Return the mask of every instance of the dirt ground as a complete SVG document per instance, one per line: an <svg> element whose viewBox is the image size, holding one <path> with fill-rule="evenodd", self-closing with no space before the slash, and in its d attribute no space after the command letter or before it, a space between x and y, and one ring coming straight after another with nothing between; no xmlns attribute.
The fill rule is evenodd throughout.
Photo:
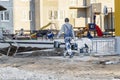
<svg viewBox="0 0 120 80"><path fill-rule="evenodd" d="M1 56L0 57L0 80L120 80L120 63L103 64L102 61L109 61L107 60L114 61L119 61L120 59L120 57L118 56L108 56L102 57L84 56L75 56L72 58L71 59L67 57L65 58L62 56L46 56L48 57L42 56L29 56L25 57L22 56L8 57L4 55L3 55ZM25 71L33 74L34 72L34 75L30 75L26 76L28 74L20 73L21 70L25 72ZM11 71L12 69L17 71L19 72L15 72ZM25 77L17 77L19 76L24 76ZM5 69L7 70L5 71L1 72ZM40 76L39 78L40 74L42 74L41 77ZM16 75L14 74L17 74L17 76ZM9 77L12 76L14 77ZM8 73L7 71L8 69ZM17 69L19 70L16 70ZM31 76L33 77L30 77Z"/></svg>

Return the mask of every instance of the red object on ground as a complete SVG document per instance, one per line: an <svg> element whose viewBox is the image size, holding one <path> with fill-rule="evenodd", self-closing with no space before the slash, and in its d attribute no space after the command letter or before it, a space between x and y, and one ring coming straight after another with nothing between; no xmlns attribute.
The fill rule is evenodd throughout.
<svg viewBox="0 0 120 80"><path fill-rule="evenodd" d="M95 26L96 30L98 36L101 37L103 36L102 30L100 29L98 25Z"/></svg>

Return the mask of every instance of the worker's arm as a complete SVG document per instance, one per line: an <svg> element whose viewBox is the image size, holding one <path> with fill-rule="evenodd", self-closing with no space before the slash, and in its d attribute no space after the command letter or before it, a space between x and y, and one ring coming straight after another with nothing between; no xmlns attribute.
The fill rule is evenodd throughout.
<svg viewBox="0 0 120 80"><path fill-rule="evenodd" d="M57 36L58 39L60 36L64 31L64 27L63 25Z"/></svg>
<svg viewBox="0 0 120 80"><path fill-rule="evenodd" d="M72 35L73 39L75 39L75 34L72 26L72 31L73 37Z"/></svg>

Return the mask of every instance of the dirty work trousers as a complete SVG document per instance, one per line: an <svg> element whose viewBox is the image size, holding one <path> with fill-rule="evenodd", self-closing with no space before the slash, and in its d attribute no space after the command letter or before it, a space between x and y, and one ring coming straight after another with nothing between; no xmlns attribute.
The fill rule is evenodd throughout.
<svg viewBox="0 0 120 80"><path fill-rule="evenodd" d="M66 52L65 50L64 55L65 57L67 53L70 55L72 55L71 46L71 42L72 38L70 37L65 37L64 42L65 40L65 44Z"/></svg>

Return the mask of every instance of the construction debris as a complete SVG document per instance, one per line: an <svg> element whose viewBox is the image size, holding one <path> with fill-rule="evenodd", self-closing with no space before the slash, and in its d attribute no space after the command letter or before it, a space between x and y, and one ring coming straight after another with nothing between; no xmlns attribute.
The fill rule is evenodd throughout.
<svg viewBox="0 0 120 80"><path fill-rule="evenodd" d="M30 54L27 55L27 57L31 57L42 56L63 56L64 49L62 48L58 48L56 49L46 49L34 51Z"/></svg>
<svg viewBox="0 0 120 80"><path fill-rule="evenodd" d="M1 52L0 55L1 56L2 56Z"/></svg>
<svg viewBox="0 0 120 80"><path fill-rule="evenodd" d="M108 65L113 64L119 64L120 62L120 60L114 60L116 61L110 60L102 60L98 61L94 61L93 63L96 64Z"/></svg>

